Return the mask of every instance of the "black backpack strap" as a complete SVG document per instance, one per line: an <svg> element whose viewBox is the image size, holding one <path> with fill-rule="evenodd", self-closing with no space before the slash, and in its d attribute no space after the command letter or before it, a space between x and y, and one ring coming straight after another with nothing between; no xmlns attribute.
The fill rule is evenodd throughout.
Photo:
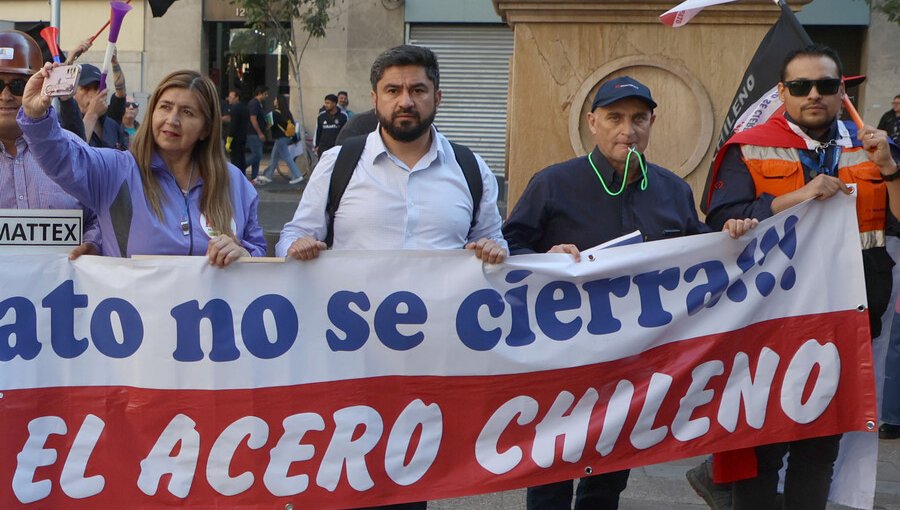
<svg viewBox="0 0 900 510"><path fill-rule="evenodd" d="M368 134L346 138L343 142L332 172L326 209L327 221L327 232L324 242L330 248L333 243L333 230L335 215L344 193L354 172L363 151ZM450 142L456 159L463 173L473 201L472 219L470 225L470 233L476 224L481 200L483 195L483 184L479 166L474 154L468 147Z"/></svg>
<svg viewBox="0 0 900 510"><path fill-rule="evenodd" d="M472 219L470 225L470 234L476 224L483 192L483 183L479 166L474 154L468 147L453 142L449 142L454 152L457 162L461 168L463 173L473 201Z"/></svg>
<svg viewBox="0 0 900 510"><path fill-rule="evenodd" d="M343 142L337 158L331 175L328 199L326 206L327 224L326 222L327 232L324 241L329 248L333 245L333 231L335 215L345 191L354 172L365 146L367 134L347 138Z"/></svg>

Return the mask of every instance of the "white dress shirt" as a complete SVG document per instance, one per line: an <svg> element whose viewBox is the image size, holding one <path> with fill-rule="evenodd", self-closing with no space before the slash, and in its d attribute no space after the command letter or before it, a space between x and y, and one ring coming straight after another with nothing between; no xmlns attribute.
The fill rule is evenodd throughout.
<svg viewBox="0 0 900 510"><path fill-rule="evenodd" d="M483 184L483 192L477 220L470 233L473 201L462 170L457 162L449 141L432 126L432 143L428 151L411 169L387 150L378 129L368 135L366 145L337 210L334 223L333 249L462 249L467 242L489 238L508 248L501 232L501 219L496 205L497 181L481 157L476 154ZM284 226L276 250L277 256L284 256L295 239L308 236L324 241L327 231L326 206L333 167L341 147L337 146L325 152L314 171L292 220Z"/></svg>

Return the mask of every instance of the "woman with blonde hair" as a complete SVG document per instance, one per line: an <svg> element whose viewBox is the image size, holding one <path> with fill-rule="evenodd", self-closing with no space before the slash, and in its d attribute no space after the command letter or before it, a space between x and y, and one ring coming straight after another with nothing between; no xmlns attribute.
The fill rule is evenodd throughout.
<svg viewBox="0 0 900 510"><path fill-rule="evenodd" d="M257 193L238 169L226 162L221 135L221 113L214 83L193 70L175 71L164 78L148 101L148 116L138 129L128 152L93 148L63 132L51 110L51 98L41 95L43 83L54 64L47 64L30 78L26 86L17 120L43 171L63 188L97 213L100 225L103 255L128 256L136 254L207 255L211 264L224 267L242 256L264 255L266 246L257 218Z"/></svg>

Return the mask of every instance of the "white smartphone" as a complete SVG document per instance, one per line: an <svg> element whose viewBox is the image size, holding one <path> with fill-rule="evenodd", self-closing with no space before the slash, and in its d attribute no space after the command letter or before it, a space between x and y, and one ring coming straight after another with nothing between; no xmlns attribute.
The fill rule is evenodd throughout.
<svg viewBox="0 0 900 510"><path fill-rule="evenodd" d="M51 97L69 96L74 94L76 90L81 68L77 63L76 65L60 66L51 69L49 77L45 82L42 91L43 95Z"/></svg>

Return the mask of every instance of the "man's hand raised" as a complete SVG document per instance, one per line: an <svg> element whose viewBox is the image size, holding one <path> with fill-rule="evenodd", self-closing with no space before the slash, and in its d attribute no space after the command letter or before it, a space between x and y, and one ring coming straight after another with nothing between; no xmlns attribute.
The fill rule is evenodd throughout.
<svg viewBox="0 0 900 510"><path fill-rule="evenodd" d="M50 69L60 65L55 63L45 63L41 70L30 77L27 82L22 97L22 105L25 115L30 118L35 120L44 118L46 116L52 101L51 97L42 95L42 89L45 81L49 76Z"/></svg>

